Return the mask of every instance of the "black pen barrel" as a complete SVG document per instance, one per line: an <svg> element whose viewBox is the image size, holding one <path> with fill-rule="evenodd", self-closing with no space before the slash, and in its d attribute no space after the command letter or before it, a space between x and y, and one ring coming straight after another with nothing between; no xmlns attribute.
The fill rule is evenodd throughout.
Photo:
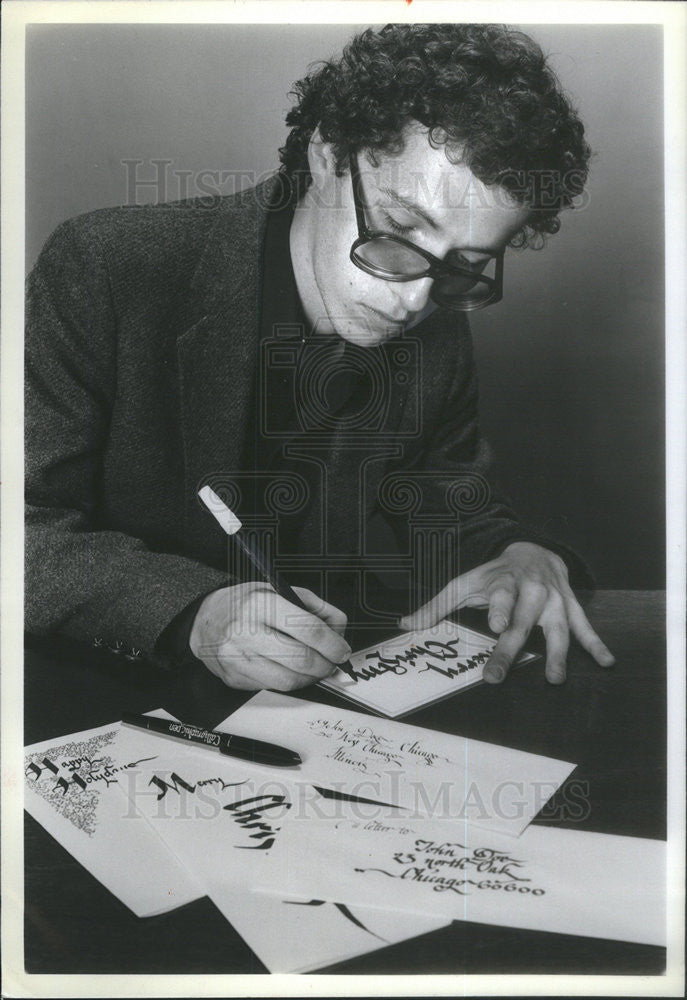
<svg viewBox="0 0 687 1000"><path fill-rule="evenodd" d="M270 584L278 594L296 606L311 613L307 607L296 593L283 579L273 566L254 540L238 531L233 537L266 582Z"/></svg>
<svg viewBox="0 0 687 1000"><path fill-rule="evenodd" d="M229 735L221 741L219 749L221 753L257 763L268 764L274 766L293 766L302 762L298 753L277 745L244 737Z"/></svg>
<svg viewBox="0 0 687 1000"><path fill-rule="evenodd" d="M263 741L205 729L175 720L162 719L154 717L129 713L122 713L123 723L196 746L219 751L225 755L261 764L287 767L300 765L301 761L299 754L287 748Z"/></svg>

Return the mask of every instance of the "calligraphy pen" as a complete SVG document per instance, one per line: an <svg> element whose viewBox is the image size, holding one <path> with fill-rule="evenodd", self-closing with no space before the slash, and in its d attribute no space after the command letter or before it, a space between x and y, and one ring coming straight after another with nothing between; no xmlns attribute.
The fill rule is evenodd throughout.
<svg viewBox="0 0 687 1000"><path fill-rule="evenodd" d="M242 522L226 505L208 484L197 493L207 508L227 534L233 538L265 581L270 584L277 593L291 603L312 614L295 591L286 583L274 567L268 557L251 537L241 530Z"/></svg>
<svg viewBox="0 0 687 1000"><path fill-rule="evenodd" d="M122 713L122 724L146 730L153 734L178 740L200 747L218 751L222 754L257 763L281 767L294 767L301 763L301 756L296 752L278 745L262 741L221 732L208 730L181 722L143 715Z"/></svg>
<svg viewBox="0 0 687 1000"><path fill-rule="evenodd" d="M297 594L284 580L255 540L242 531L242 522L227 506L209 485L205 485L198 492L198 496L223 529L228 536L232 537L264 580L284 599L309 613L313 614ZM338 664L339 669L347 673L353 671L350 661Z"/></svg>

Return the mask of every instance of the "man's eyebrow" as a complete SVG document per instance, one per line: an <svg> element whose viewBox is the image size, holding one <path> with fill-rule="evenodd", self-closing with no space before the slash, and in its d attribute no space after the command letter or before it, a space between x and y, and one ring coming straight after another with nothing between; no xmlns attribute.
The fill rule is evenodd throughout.
<svg viewBox="0 0 687 1000"><path fill-rule="evenodd" d="M407 210L421 218L427 222L431 228L438 231L441 227L432 217L416 204L399 193L386 186L379 188L381 193L385 194ZM460 249L471 250L476 253L482 253L493 257L498 255L505 248L501 247L476 247L472 248L467 246Z"/></svg>
<svg viewBox="0 0 687 1000"><path fill-rule="evenodd" d="M416 204L392 189L388 187L382 187L380 191L409 211L426 221L432 229L436 230L440 229L439 224L426 212Z"/></svg>

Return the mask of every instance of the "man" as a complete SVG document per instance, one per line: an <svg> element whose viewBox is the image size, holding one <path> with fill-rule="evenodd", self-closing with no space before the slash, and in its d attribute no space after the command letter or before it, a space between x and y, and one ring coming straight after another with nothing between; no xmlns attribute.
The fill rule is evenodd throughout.
<svg viewBox="0 0 687 1000"><path fill-rule="evenodd" d="M500 300L505 249L558 230L558 214L582 191L589 155L582 127L535 44L521 34L489 25L392 25L354 38L339 62L326 64L299 82L279 176L234 198L100 211L62 225L47 244L29 282L27 348L27 628L40 634L53 630L170 664L194 656L233 688L291 690L325 677L350 655L342 606L378 611L367 595L367 563L400 567L415 579L410 592L425 602L419 610L397 598L403 628L430 625L463 604L489 607L489 626L500 635L484 678L502 681L534 625L543 626L548 681L562 683L570 633L605 667L614 659L587 622L569 583L588 584L587 572L574 555L519 524L490 481L488 451L478 433L476 386L466 312ZM227 566L227 542L196 497L203 484L210 483L277 554L311 614L305 615L239 566ZM412 535L400 491L409 490L426 534ZM384 560L382 523L399 535L399 561ZM416 547L417 537L430 539L439 524L438 546ZM298 496L292 503L275 502L275 488ZM418 559L430 565L418 584Z"/></svg>

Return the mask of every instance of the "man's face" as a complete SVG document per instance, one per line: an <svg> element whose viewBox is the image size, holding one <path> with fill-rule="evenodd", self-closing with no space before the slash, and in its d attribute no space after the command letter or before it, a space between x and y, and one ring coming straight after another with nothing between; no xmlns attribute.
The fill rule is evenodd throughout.
<svg viewBox="0 0 687 1000"><path fill-rule="evenodd" d="M360 270L349 258L350 247L358 235L350 173L336 177L331 146L313 142L310 157L313 184L297 208L291 235L291 251L298 288L307 316L320 333L332 333L361 346L371 347L395 336L435 308L429 296L433 279L423 278L405 282L391 282ZM409 131L403 152L379 158L379 165L373 168L363 154L358 158L368 227L399 235L442 259L451 251L461 250L469 264L485 260L484 250L498 253L528 220L529 210L511 200L502 188L488 188L464 166L449 162L443 145L433 149L424 130L419 126Z"/></svg>

